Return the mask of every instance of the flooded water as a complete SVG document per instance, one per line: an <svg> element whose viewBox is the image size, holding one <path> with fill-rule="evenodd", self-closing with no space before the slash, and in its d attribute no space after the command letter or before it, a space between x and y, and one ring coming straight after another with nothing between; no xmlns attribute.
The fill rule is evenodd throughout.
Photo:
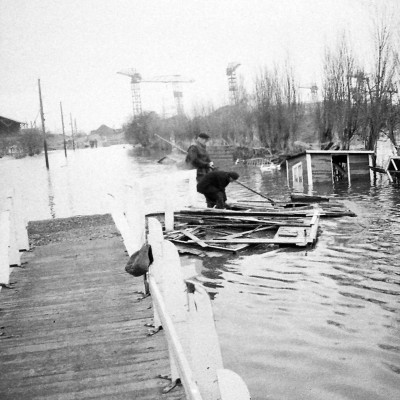
<svg viewBox="0 0 400 400"><path fill-rule="evenodd" d="M328 194L348 203L358 216L321 220L318 241L314 249L273 249L262 247L224 258L207 258L197 261L198 278L212 294L214 311L225 367L233 370L243 377L249 388L253 399L336 399L383 400L400 398L400 189L393 187L385 181L374 184L369 182L353 183L352 187L325 185L317 194ZM108 193L118 191L121 186L138 177L146 176L150 178L168 176L175 167L158 164L153 160L132 156L128 146L114 146L109 148L87 149L70 152L66 161L62 152L50 153L50 172L46 171L43 156L18 160L0 160L0 194L10 186L15 186L25 216L30 220L109 212ZM291 189L286 185L286 172L262 173L256 168L230 167L240 173L242 182L273 199L287 199ZM256 195L237 185L228 186L228 197L259 200Z"/></svg>

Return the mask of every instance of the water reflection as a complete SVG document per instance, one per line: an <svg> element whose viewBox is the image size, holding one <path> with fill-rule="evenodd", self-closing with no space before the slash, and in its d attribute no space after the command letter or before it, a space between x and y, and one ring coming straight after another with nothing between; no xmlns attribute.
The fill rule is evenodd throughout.
<svg viewBox="0 0 400 400"><path fill-rule="evenodd" d="M47 171L48 192L49 206L50 214L52 218L55 218L56 216L55 211L54 192L52 184L51 176L50 171Z"/></svg>
<svg viewBox="0 0 400 400"><path fill-rule="evenodd" d="M354 181L351 186L325 184L318 187L318 194L331 196L347 203L358 216L321 220L317 245L311 249L277 249L263 246L232 256L197 259L183 256L185 276L194 276L206 286L211 295L225 366L240 374L249 386L253 399L285 399L289 398L382 400L399 398L400 344L400 243L400 191L383 180L377 179L375 183ZM66 163L63 153L50 153L50 176L46 173L44 160L39 157L17 160L0 160L1 190L9 184L18 188L28 220L108 212L107 193L118 190L139 176L162 181L175 167L157 164L155 159L133 156L126 147L116 146L111 148L82 149L70 154ZM229 165L220 169L236 170L244 184L274 199L287 199L292 189L288 187L284 170L271 174L261 173L260 169ZM240 185L228 185L228 198L261 200L258 196Z"/></svg>

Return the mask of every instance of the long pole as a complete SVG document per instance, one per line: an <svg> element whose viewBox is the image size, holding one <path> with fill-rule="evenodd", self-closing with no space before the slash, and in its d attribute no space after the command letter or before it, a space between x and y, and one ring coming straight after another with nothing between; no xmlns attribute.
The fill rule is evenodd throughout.
<svg viewBox="0 0 400 400"><path fill-rule="evenodd" d="M240 185L251 191L256 194L266 199L274 205L276 203L273 200L256 191L245 185L237 180L235 180L233 181Z"/></svg>
<svg viewBox="0 0 400 400"><path fill-rule="evenodd" d="M186 151L173 143L165 139L157 134L154 135L156 136L162 140L168 143L172 146L176 148L186 154L188 152Z"/></svg>
<svg viewBox="0 0 400 400"><path fill-rule="evenodd" d="M76 135L77 133L77 127L76 118L74 118L75 133Z"/></svg>
<svg viewBox="0 0 400 400"><path fill-rule="evenodd" d="M73 124L72 119L72 115L70 112L70 120L71 130L72 138L73 150L75 150L74 132Z"/></svg>
<svg viewBox="0 0 400 400"><path fill-rule="evenodd" d="M62 103L60 102L61 120L62 124L63 140L65 156L67 159L67 152L66 145L65 132L64 119L63 114Z"/></svg>
<svg viewBox="0 0 400 400"><path fill-rule="evenodd" d="M48 158L47 145L45 129L45 121L43 109L43 105L42 101L41 90L40 79L38 79L39 96L40 104L40 111L41 115L42 127L44 143L44 150L45 154L46 168L49 169L49 162Z"/></svg>

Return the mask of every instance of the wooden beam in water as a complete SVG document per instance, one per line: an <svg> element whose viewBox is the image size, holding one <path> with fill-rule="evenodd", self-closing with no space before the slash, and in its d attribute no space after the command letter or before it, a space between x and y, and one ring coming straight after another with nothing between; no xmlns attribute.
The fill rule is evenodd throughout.
<svg viewBox="0 0 400 400"><path fill-rule="evenodd" d="M208 251L209 250L224 251L232 252L234 253L243 249L249 246L249 244L247 243L229 243L229 241L225 241L221 240L221 243L228 245L230 245L237 244L237 245L241 244L243 246L237 246L233 248L232 247L228 247L218 246L214 244L219 244L215 241L211 240L208 240L204 242L206 242ZM198 245L197 241L191 240L186 240L188 241L176 239L169 239L169 241L183 245Z"/></svg>
<svg viewBox="0 0 400 400"><path fill-rule="evenodd" d="M304 246L308 244L304 236L300 239L296 237L297 238L278 238L274 239L252 238L238 238L225 240L223 239L216 239L206 240L205 242L210 245L219 244L292 244L300 246ZM194 241L188 241L185 243L194 243Z"/></svg>
<svg viewBox="0 0 400 400"><path fill-rule="evenodd" d="M208 247L208 245L203 241L196 236L194 234L187 230L183 230L182 233L186 236L193 240L202 247Z"/></svg>
<svg viewBox="0 0 400 400"><path fill-rule="evenodd" d="M259 227L255 229L238 233L233 234L222 237L226 240L228 239L232 239L258 232L272 229L276 229L276 226L267 226L265 227Z"/></svg>
<svg viewBox="0 0 400 400"><path fill-rule="evenodd" d="M177 211L177 214L183 215L202 216L202 217L209 216L215 216L222 217L220 216L251 217L307 217L312 215L313 211L311 208L300 210L292 210L284 209L268 211L256 211L252 210L244 211L220 210L210 209L186 209ZM327 211L323 210L320 212L320 216L330 217L351 216L355 216L355 214L348 210L335 210Z"/></svg>

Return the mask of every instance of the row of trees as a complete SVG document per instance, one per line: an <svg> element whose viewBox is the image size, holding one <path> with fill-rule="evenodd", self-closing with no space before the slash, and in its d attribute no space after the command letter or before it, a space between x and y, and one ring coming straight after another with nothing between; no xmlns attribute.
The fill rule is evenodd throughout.
<svg viewBox="0 0 400 400"><path fill-rule="evenodd" d="M359 135L364 141L366 149L373 150L376 142L382 132L388 135L394 145L397 145L395 132L400 127L400 99L398 90L400 89L399 49L394 44L394 34L388 25L381 21L375 24L375 30L373 40L373 58L369 66L370 71L356 59L355 53L348 40L343 34L335 49L326 49L324 61L323 88L323 101L317 105L316 120L321 136L322 141L339 141L344 148L348 148L350 141L355 135Z"/></svg>
<svg viewBox="0 0 400 400"><path fill-rule="evenodd" d="M351 141L356 135L364 141L365 149L373 150L377 140L382 132L388 135L396 146L396 132L400 127L400 85L399 40L386 17L374 22L371 59L362 61L358 58L350 41L345 34L341 35L336 45L326 48L323 60L321 98L311 105L303 103L297 91L300 85L293 68L289 62L271 69L266 67L259 72L255 78L253 87L247 92L242 82L239 86L239 103L234 106L226 106L216 110L210 107L195 111L193 117L179 116L168 119L162 119L153 112L137 116L124 127L127 139L133 143L141 143L144 147L155 146L162 147L166 144L158 140L155 133L186 148L190 141L201 131L210 131L215 142L240 146L256 147L263 146L274 152L291 152L296 150L296 142L310 141L310 132L315 143L337 142L344 149L348 149Z"/></svg>

